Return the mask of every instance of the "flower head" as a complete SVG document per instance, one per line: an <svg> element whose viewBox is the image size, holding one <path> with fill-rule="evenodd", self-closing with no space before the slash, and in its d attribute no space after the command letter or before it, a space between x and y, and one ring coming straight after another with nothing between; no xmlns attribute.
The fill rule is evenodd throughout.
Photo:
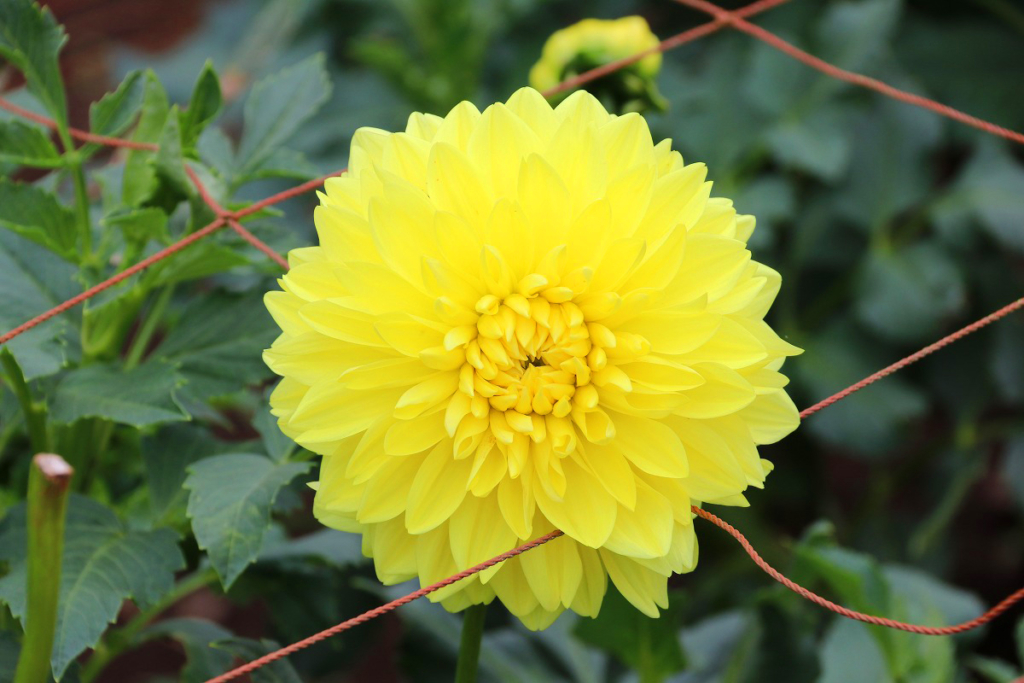
<svg viewBox="0 0 1024 683"><path fill-rule="evenodd" d="M552 34L543 47L541 58L531 69L529 80L531 87L544 92L570 78L592 69L655 47L660 43L642 16L630 16L614 20L586 19ZM660 69L662 58L661 52L655 52L626 67L593 82L588 87L600 100L613 104L620 111L644 111L650 108L664 110L668 104L656 88L655 78Z"/></svg>
<svg viewBox="0 0 1024 683"><path fill-rule="evenodd" d="M431 595L453 611L497 597L531 628L543 628L565 609L596 616L609 578L638 609L655 616L666 603L666 577L693 569L698 558L690 503L745 504L744 489L761 486L772 466L758 456L757 445L776 441L797 427L798 417L779 371L785 357L800 351L779 338L762 319L781 285L778 273L752 260L745 245L755 219L737 214L728 199L712 198L703 164L685 164L668 140L655 145L643 117L610 115L590 94L577 92L554 109L535 90L523 89L481 113L465 102L442 118L414 113L401 134L363 128L354 136L348 174L327 182L314 218L321 245L290 252L291 270L265 299L282 332L264 359L283 378L270 399L282 430L303 446L324 456L313 511L328 526L363 533L363 548L386 585L417 578L430 584L559 527L566 536Z"/></svg>

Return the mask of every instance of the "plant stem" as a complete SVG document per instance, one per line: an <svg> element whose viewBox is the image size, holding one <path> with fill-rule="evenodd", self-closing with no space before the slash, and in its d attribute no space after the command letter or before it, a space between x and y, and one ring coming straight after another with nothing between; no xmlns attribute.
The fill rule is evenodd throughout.
<svg viewBox="0 0 1024 683"><path fill-rule="evenodd" d="M25 635L14 681L18 683L34 683L51 680L51 656L57 616L65 520L68 495L68 485L74 470L59 456L43 453L34 457L29 477L27 542L28 547L27 606L25 620Z"/></svg>
<svg viewBox="0 0 1024 683"><path fill-rule="evenodd" d="M58 136L61 142L72 178L75 195L75 212L78 220L80 237L80 254L82 264L88 264L92 259L92 233L89 215L89 203L82 159L75 147L69 131L66 125L58 125Z"/></svg>
<svg viewBox="0 0 1024 683"><path fill-rule="evenodd" d="M94 653L81 670L79 677L82 683L91 683L113 659L132 646L138 633L150 622L171 606L186 596L216 580L217 576L213 568L199 570L178 582L174 587L155 604L132 618L125 626L108 632L99 645L95 648Z"/></svg>
<svg viewBox="0 0 1024 683"><path fill-rule="evenodd" d="M46 424L46 407L44 403L40 403L33 400L22 370L7 347L0 349L0 362L3 366L9 381L11 388L18 400L25 418L29 433L31 446L34 453L43 453L49 451L49 441Z"/></svg>
<svg viewBox="0 0 1024 683"><path fill-rule="evenodd" d="M471 605L464 614L460 646L455 678L455 683L474 683L477 679L478 662L479 658L486 610L486 604Z"/></svg>
<svg viewBox="0 0 1024 683"><path fill-rule="evenodd" d="M130 370L137 366L143 358L146 350L169 304L174 292L174 285L166 285L159 294L150 309L147 316L131 344L124 365L124 371Z"/></svg>

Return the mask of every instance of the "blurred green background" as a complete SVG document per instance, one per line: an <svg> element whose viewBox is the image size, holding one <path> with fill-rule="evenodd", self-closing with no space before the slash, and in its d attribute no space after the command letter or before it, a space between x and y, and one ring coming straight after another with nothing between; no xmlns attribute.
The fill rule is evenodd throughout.
<svg viewBox="0 0 1024 683"><path fill-rule="evenodd" d="M803 407L1024 294L1024 149L921 110L827 78L745 35L724 31L666 54L658 82L671 107L649 118L656 140L670 136L687 161L706 161L717 195L732 197L739 211L757 215L753 256L783 273L783 288L768 320L807 353L786 364L797 406ZM969 618L1024 583L1024 318L1019 313L810 418L795 434L763 453L777 465L764 492L752 492L750 508L721 510L777 568L854 608L937 624ZM360 125L399 129L413 109L441 114L463 98L484 107L521 87L550 33L584 18L642 14L662 39L707 18L670 0L570 2L566 0L240 0L133 4L66 0L49 4L72 38L65 59L76 121L85 117L86 105L134 68L154 67L173 101L185 101L208 57L220 72L228 108L222 121L237 132L249 84L318 51L326 53L333 91L317 115L294 137L287 175L297 179L344 167L351 133ZM702 560L694 574L673 578L672 609L656 622L645 619L611 594L598 621L579 623L568 614L546 633L529 634L496 608L489 613L481 676L488 681L873 682L1009 681L1020 674L1024 628L1018 612L981 631L951 639L927 639L839 620L771 583L724 533L698 521ZM1010 0L794 0L752 20L824 59L930 97L1015 130L1024 130L1024 5ZM207 618L235 632L287 642L317 631L390 595L348 544L307 555L264 557L240 578L226 600L200 594L173 614ZM297 656L277 680L337 681L451 681L459 619L424 601ZM174 681L182 650L165 639L123 657L102 681ZM295 201L259 233L282 251L314 240L309 197ZM277 507L289 530L314 528L295 494ZM277 178L249 184L237 196L255 199L296 182ZM238 276L229 285L242 290L258 282Z"/></svg>

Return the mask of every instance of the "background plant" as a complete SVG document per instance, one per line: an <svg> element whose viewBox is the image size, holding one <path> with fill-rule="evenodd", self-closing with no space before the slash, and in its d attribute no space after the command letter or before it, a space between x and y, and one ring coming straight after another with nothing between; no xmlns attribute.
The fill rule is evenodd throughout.
<svg viewBox="0 0 1024 683"><path fill-rule="evenodd" d="M259 357L274 335L260 298L280 269L226 229L4 346L0 398L0 603L0 681L15 668L24 614L24 498L32 453L52 449L74 465L53 670L63 680L159 680L131 663L131 651L178 642L188 660L170 679L203 680L270 646L309 634L388 596L362 561L356 538L313 526L304 489L315 464L277 431L265 409L266 370ZM5 331L210 222L213 216L185 174L187 164L229 209L243 206L273 190L344 166L348 139L358 124L397 128L412 108L441 112L464 97L485 106L521 85L547 34L582 17L643 13L661 36L703 19L665 0L588 3L528 0L476 3L271 0L220 4L185 48L163 60L122 52L116 60L124 80L88 111L91 132L159 144L160 152L115 153L71 143L67 99L56 60L63 34L55 21L23 0L0 0L0 56L28 83L3 97L57 121L56 133L0 112L0 329ZM657 136L672 137L687 158L707 161L718 191L760 218L753 249L785 278L773 325L809 352L793 363L796 402L803 406L1020 295L1024 279L1024 165L1019 151L924 112L836 83L743 36L722 34L666 55L659 85L671 108L651 121ZM778 466L752 508L725 515L788 573L857 609L937 623L967 618L1020 583L1024 553L1024 322L1011 318L825 411L767 454ZM1011 680L1018 672L1024 633L1003 620L982 636L931 640L836 620L772 585L723 537L706 532L699 571L676 580L671 612L652 622L611 594L597 621L562 619L549 631L529 635L492 609L482 656L483 675L492 680L679 680L906 681ZM1012 85L1024 75L1020 12L998 0L970 4L873 0L821 3L793 0L756 21L837 65L872 74L1020 131L1024 108ZM345 670L357 681L365 667L415 680L451 680L459 622L436 606L413 603L397 617L298 656L260 680L317 680ZM251 216L246 227L281 252L313 240L308 198ZM170 619L157 616L200 588L264 615L262 628L201 619L181 605Z"/></svg>

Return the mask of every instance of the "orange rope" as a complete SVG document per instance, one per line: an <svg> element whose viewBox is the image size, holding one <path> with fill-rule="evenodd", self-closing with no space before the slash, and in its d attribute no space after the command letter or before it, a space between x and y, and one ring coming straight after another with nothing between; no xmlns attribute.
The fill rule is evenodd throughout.
<svg viewBox="0 0 1024 683"><path fill-rule="evenodd" d="M990 314L944 337L937 341L836 393L801 411L800 417L805 418L833 404L891 374L968 335L1024 307L1024 296Z"/></svg>
<svg viewBox="0 0 1024 683"><path fill-rule="evenodd" d="M219 676L209 680L205 683L224 683L246 674L316 643L373 619L406 604L541 545L563 535L563 531L555 530L543 536L452 576L401 597L290 645L270 653Z"/></svg>
<svg viewBox="0 0 1024 683"><path fill-rule="evenodd" d="M680 3L705 12L730 25L766 43L799 61L833 78L874 90L894 99L923 108L997 136L1019 143L1024 145L1024 134L991 123L925 97L907 92L870 77L840 68L804 51L770 32L745 20L739 11L730 12L706 0L674 0Z"/></svg>
<svg viewBox="0 0 1024 683"><path fill-rule="evenodd" d="M735 538L756 565L773 579L802 597L841 616L866 623L923 635L942 636L955 634L974 629L995 619L1024 598L1024 587L1018 590L978 617L959 624L942 627L923 626L866 614L846 608L826 599L788 579L764 560L740 531L715 515L696 506L691 506L692 512L722 529ZM562 531L556 530L538 539L461 572L444 580L416 591L285 647L270 653L209 680L205 683L225 683L374 618L394 609L545 543L561 535Z"/></svg>

